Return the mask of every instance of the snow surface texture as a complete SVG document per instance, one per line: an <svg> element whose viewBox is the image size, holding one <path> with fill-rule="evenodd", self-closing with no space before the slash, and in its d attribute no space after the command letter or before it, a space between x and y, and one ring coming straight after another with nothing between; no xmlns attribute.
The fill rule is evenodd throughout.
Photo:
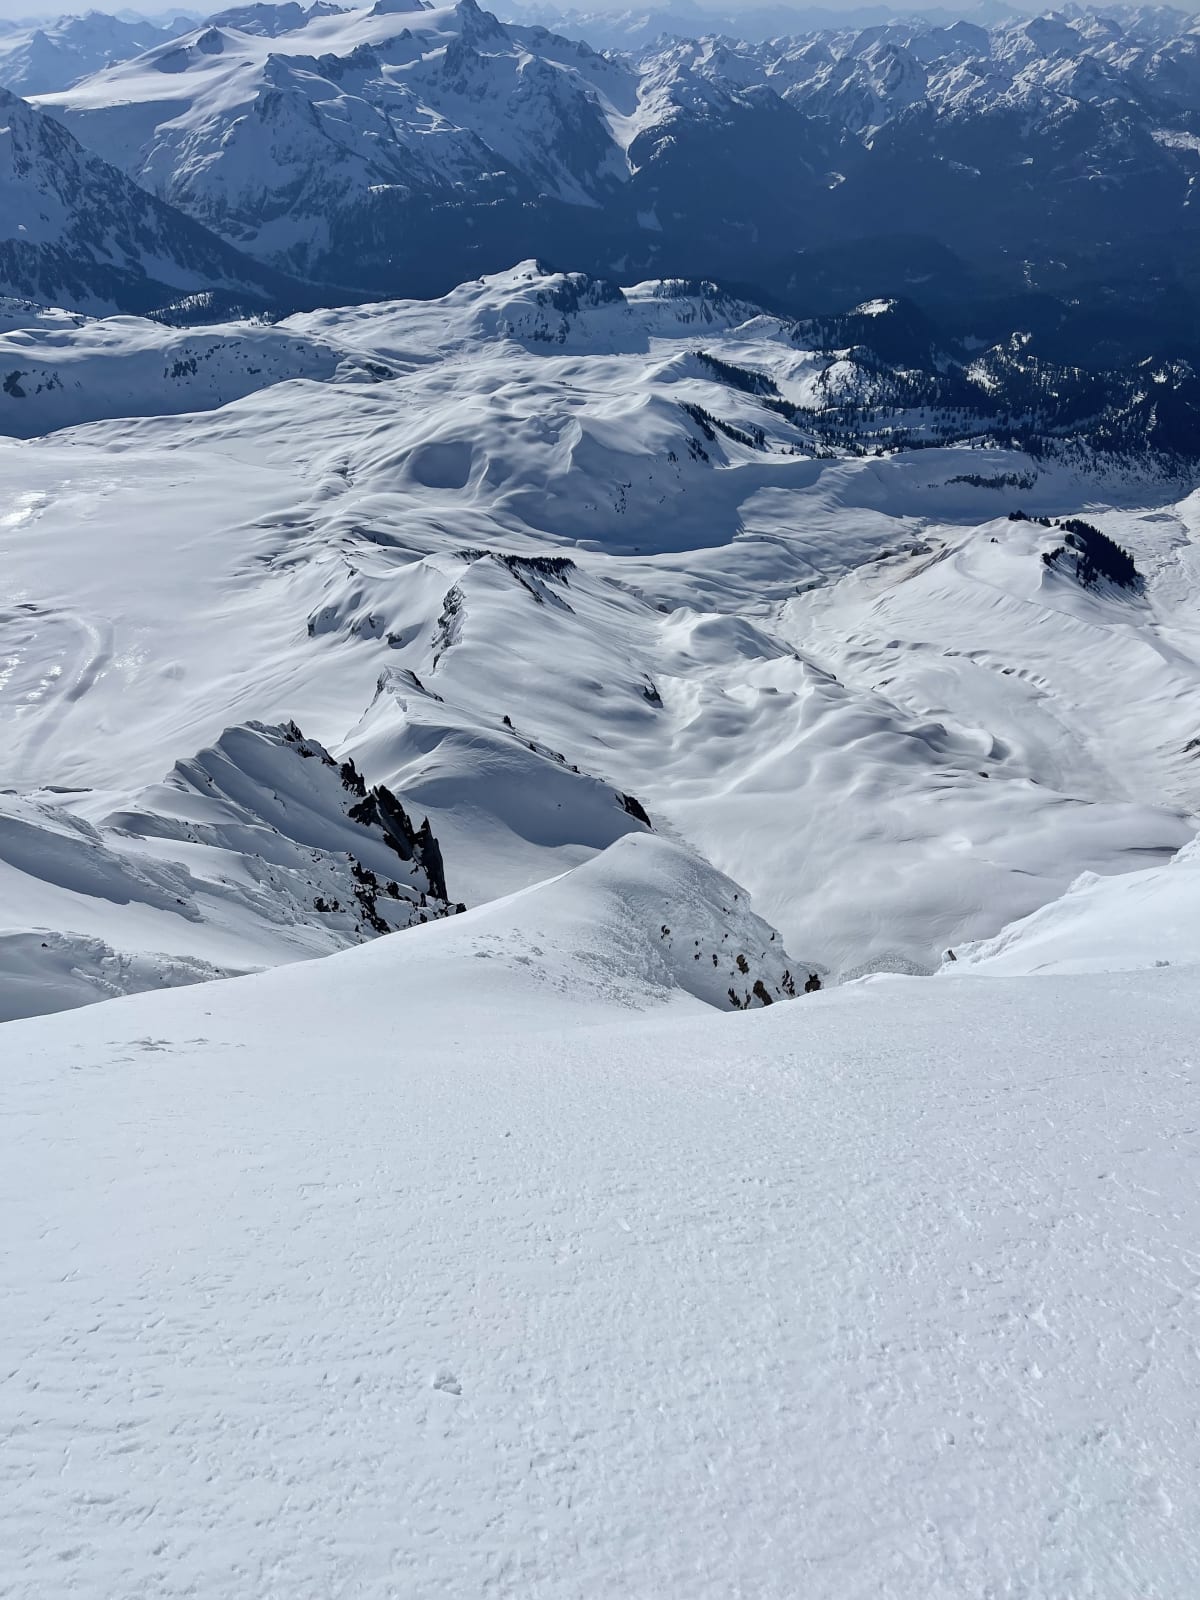
<svg viewBox="0 0 1200 1600"><path fill-rule="evenodd" d="M293 758L230 819L199 807L178 827L179 777L255 724L278 733L292 723L429 827L445 882L416 892L471 908L560 874L648 828L712 867L708 903L729 908L721 874L750 897L800 981L883 969L922 972L1058 899L1086 871L1106 876L1160 867L1196 835L1200 729L1199 502L1168 483L1099 477L1009 452L939 448L874 459L818 456L802 408L821 405L823 365L779 323L719 293L651 283L623 293L526 265L431 303L399 302L184 333L139 321L38 317L0 340L24 393L0 398L23 435L89 416L91 424L0 446L5 597L0 616L0 705L7 733L0 813L0 970L9 1013L319 954L379 931L354 892L354 861L386 882L387 843L350 844L344 806L358 802L330 767ZM1132 553L1140 586L1086 585L1042 559L1064 536L1009 511L1093 521ZM310 811L298 773L331 774L315 834L287 820Z"/></svg>
<svg viewBox="0 0 1200 1600"><path fill-rule="evenodd" d="M624 842L551 886L303 966L6 1025L0 1168L6 1247L0 1271L0 1529L6 1595L289 1600L318 1596L759 1597L763 1600L1191 1599L1200 1558L1200 1439L1195 1424L1197 969L1036 978L877 979L749 1015L717 1016L688 986L710 887L674 846L644 836ZM642 921L646 894L685 932L672 949Z"/></svg>

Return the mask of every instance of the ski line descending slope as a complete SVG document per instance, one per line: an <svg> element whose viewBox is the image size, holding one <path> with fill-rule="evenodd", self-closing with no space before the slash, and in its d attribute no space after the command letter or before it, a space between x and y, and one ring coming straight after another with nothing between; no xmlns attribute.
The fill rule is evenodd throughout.
<svg viewBox="0 0 1200 1600"><path fill-rule="evenodd" d="M625 936L629 912L595 874L308 965L6 1025L0 1190L6 1220L0 1345L0 1527L7 1595L288 1600L462 1596L944 1600L987 1594L1018 1600L1189 1600L1200 1560L1200 1439L1197 1432L1196 968L1048 978L879 979L744 1016L719 1017L675 984Z"/></svg>

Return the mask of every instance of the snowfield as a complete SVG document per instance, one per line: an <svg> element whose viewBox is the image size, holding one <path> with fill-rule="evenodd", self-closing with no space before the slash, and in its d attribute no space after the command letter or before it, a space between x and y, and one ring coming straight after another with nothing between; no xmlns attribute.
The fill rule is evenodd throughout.
<svg viewBox="0 0 1200 1600"><path fill-rule="evenodd" d="M1197 1048L1200 1031L1200 498L1182 483L1100 459L959 448L837 455L809 427L828 369L780 323L708 286L650 282L625 291L526 264L445 297L193 329L1 308L0 586L0 1297L0 1591L7 1600L300 1600L510 1596L515 1600L1193 1600L1200 1563ZM1089 576L1099 528L1133 559Z"/></svg>
<svg viewBox="0 0 1200 1600"><path fill-rule="evenodd" d="M718 1015L686 988L691 940L713 936L704 875L689 867L679 896L651 858L651 907L627 853L672 849L648 838L617 848L550 887L303 966L11 1024L4 1029L4 1292L0 1521L7 1594L164 1597L494 1595L956 1600L963 1595L1186 1599L1200 1561L1200 1445L1196 1425L1196 969L1035 978L878 979L744 1015ZM664 958L658 918L683 935Z"/></svg>
<svg viewBox="0 0 1200 1600"><path fill-rule="evenodd" d="M472 907L556 875L645 827L678 841L742 886L785 945L817 973L934 972L954 947L987 939L1064 894L1081 873L1118 874L1160 866L1196 835L1200 678L1198 502L1183 485L993 450L927 449L890 456L831 456L807 425L818 358L757 309L700 285L646 284L627 291L525 265L445 297L183 331L130 318L41 324L0 338L17 379L0 397L0 418L22 440L0 445L5 600L0 615L0 700L8 731L0 823L0 989L8 1015L219 971L243 971L353 943L373 931L324 866L288 879L285 916L263 894L297 841L265 792L237 798L254 816L230 852L162 825L161 780L249 724L298 730L397 799L439 841L448 902ZM1062 529L1008 518L1018 508L1043 517L1085 515L1131 550L1141 588L1087 587L1041 558L1063 542ZM103 895L69 866L60 840L85 826L123 868L172 874L173 893L153 908L140 890ZM343 850L333 834L301 842L326 854ZM4 843L43 826L41 849Z"/></svg>

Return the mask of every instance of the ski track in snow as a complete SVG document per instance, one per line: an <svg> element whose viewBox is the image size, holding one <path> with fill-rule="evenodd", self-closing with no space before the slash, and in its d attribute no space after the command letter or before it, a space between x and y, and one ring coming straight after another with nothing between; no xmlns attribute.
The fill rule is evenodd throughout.
<svg viewBox="0 0 1200 1600"><path fill-rule="evenodd" d="M17 720L18 735L13 755L18 766L36 761L39 747L70 706L83 698L110 664L112 656L112 627L105 619L94 623L81 616L27 605L0 614L0 701ZM20 727L27 718L34 724L24 741L20 737Z"/></svg>

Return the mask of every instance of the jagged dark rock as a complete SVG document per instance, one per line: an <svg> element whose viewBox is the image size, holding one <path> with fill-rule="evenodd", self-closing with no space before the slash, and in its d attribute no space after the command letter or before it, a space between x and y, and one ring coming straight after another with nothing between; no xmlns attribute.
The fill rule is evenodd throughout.
<svg viewBox="0 0 1200 1600"><path fill-rule="evenodd" d="M653 825L649 816L642 805L634 796L618 792L618 799L623 809L626 813L642 823L648 828L653 829Z"/></svg>

